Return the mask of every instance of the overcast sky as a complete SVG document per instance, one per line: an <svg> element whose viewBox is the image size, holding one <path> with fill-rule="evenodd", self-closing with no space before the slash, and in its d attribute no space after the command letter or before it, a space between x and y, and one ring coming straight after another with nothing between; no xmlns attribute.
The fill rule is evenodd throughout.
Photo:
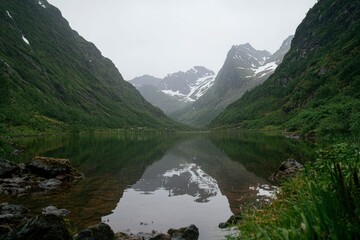
<svg viewBox="0 0 360 240"><path fill-rule="evenodd" d="M129 80L135 77L147 74L163 78L166 74L181 71L185 71L196 65L202 65L218 73L225 60L226 55L232 45L237 45L249 42L256 49L274 52L279 48L283 40L294 33L309 9L315 4L316 0L100 0L47 0L52 4L59 8L72 27L87 40L92 42L99 48L103 55L111 59L119 69L125 79Z"/></svg>

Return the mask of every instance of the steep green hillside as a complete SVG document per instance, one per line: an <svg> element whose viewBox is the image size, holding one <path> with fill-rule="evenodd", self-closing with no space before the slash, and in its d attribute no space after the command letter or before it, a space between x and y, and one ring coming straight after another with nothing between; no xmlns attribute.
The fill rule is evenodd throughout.
<svg viewBox="0 0 360 240"><path fill-rule="evenodd" d="M110 60L102 56L100 51L93 44L88 42L71 29L68 23L62 16L59 10L49 4L44 0L0 0L0 133L12 134L50 132L64 130L81 129L143 127L170 128L176 125L164 115L161 110L150 105L131 84L125 82L115 66Z"/></svg>
<svg viewBox="0 0 360 240"><path fill-rule="evenodd" d="M292 131L298 131L302 134L315 134L321 135L360 133L360 2L356 0L320 0L309 12L297 30L289 52L275 72L264 84L247 93L239 100L231 105L211 123L211 127L230 127L253 128L278 127Z"/></svg>

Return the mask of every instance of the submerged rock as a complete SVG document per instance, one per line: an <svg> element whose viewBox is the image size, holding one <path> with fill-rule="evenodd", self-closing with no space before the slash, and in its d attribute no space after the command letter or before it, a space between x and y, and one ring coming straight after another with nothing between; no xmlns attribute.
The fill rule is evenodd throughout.
<svg viewBox="0 0 360 240"><path fill-rule="evenodd" d="M54 215L38 215L31 219L27 222L16 229L12 231L1 239L14 240L40 240L38 239L47 240L71 240L73 239L69 231L66 226L66 224L62 217Z"/></svg>
<svg viewBox="0 0 360 240"><path fill-rule="evenodd" d="M75 236L75 240L113 240L115 235L111 228L108 225L104 223L101 223L83 230L80 232Z"/></svg>
<svg viewBox="0 0 360 240"><path fill-rule="evenodd" d="M286 161L282 162L280 166L276 172L271 175L269 179L273 181L280 181L293 176L295 175L304 168L302 164L301 164L297 161L293 159L289 159Z"/></svg>

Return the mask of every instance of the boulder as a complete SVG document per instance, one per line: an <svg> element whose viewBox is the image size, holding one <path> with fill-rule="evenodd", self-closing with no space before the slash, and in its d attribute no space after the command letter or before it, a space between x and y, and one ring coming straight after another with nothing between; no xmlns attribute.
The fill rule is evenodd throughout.
<svg viewBox="0 0 360 240"><path fill-rule="evenodd" d="M58 216L63 216L63 217L68 215L69 213L70 215L70 211L66 209L59 209L54 206L49 206L47 207L42 209L42 214L49 215L47 214L52 214Z"/></svg>
<svg viewBox="0 0 360 240"><path fill-rule="evenodd" d="M26 166L27 169L36 175L48 178L54 178L59 175L70 174L71 167L68 159L51 158L45 157L34 157Z"/></svg>
<svg viewBox="0 0 360 240"><path fill-rule="evenodd" d="M280 181L286 179L295 175L304 168L302 164L301 164L297 161L293 159L289 159L285 161L281 163L281 164L277 171L272 174L269 179L273 181Z"/></svg>
<svg viewBox="0 0 360 240"><path fill-rule="evenodd" d="M38 215L31 219L26 223L20 226L9 233L3 239L12 240L40 240L38 239L47 240L71 240L73 239L71 235L66 226L66 224L63 218L55 215Z"/></svg>
<svg viewBox="0 0 360 240"><path fill-rule="evenodd" d="M199 236L199 232L198 228L194 225L193 224L189 226L184 228L176 229L170 229L168 230L168 234L170 234L172 240L197 240Z"/></svg>
<svg viewBox="0 0 360 240"><path fill-rule="evenodd" d="M10 161L4 159L0 159L0 178L8 177L12 175L14 173L20 170L19 166L16 164Z"/></svg>
<svg viewBox="0 0 360 240"><path fill-rule="evenodd" d="M94 226L88 228L80 232L75 236L75 240L113 240L115 235L110 226L104 223L101 223Z"/></svg>

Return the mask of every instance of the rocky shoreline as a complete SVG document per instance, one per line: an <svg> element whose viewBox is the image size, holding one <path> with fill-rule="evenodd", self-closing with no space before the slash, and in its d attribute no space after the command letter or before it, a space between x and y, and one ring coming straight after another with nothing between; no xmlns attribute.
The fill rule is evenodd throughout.
<svg viewBox="0 0 360 240"><path fill-rule="evenodd" d="M150 233L127 234L120 232L115 234L108 224L102 223L87 228L77 233L72 226L74 226L64 217L71 212L65 209L58 209L53 206L49 206L43 209L42 215L37 215L29 219L27 217L29 210L19 205L14 205L6 203L2 203L0 206L0 237L1 240L36 240L40 239L45 240L121 240L197 240L199 236L199 229L194 225L178 229L169 229L166 234L154 231Z"/></svg>
<svg viewBox="0 0 360 240"><path fill-rule="evenodd" d="M71 166L68 159L63 159L43 157L34 157L30 162L17 164L4 159L0 159L0 193L12 196L19 196L37 194L47 194L53 191L58 191L65 188L73 186L75 184L84 177L81 172Z"/></svg>
<svg viewBox="0 0 360 240"><path fill-rule="evenodd" d="M78 232L75 229L74 224L64 217L71 213L66 209L59 209L54 206L47 206L42 209L42 214L30 217L30 211L23 206L6 203L0 203L0 240L36 240L40 239L49 240L66 240L70 239L83 240L163 240L196 240L199 236L199 229L194 225L178 229L170 229L165 233L156 232L146 233L128 234L120 232L115 234L107 224L101 223ZM27 163L16 164L10 161L4 159L0 159L0 194L6 194L15 197L38 194L44 194L48 195L56 192L63 191L67 188L71 187L84 177L82 173L70 165L70 161L66 159L43 157L35 157Z"/></svg>
<svg viewBox="0 0 360 240"><path fill-rule="evenodd" d="M64 217L71 213L66 209L59 209L54 206L47 206L42 209L42 214L28 217L30 211L23 206L4 203L0 203L0 240L5 239L13 240L30 239L39 239L65 240L69 239L84 240L108 239L125 240L164 240L179 239L189 240L198 239L199 235L199 229L194 225L178 229L169 229L166 233L162 233L154 231L147 233L128 234L120 232L115 234L107 224L101 223L78 232L72 223ZM84 177L82 173L71 166L69 160L44 157L35 157L27 163L16 164L7 160L0 159L0 193L9 195L14 197L26 195L41 194L51 195L52 193L62 191L67 188L71 187ZM279 182L297 174L304 167L294 159L289 159L280 165L279 169L269 178L273 181ZM242 220L242 214L232 216L227 222L219 223L219 228L228 228L235 225Z"/></svg>

